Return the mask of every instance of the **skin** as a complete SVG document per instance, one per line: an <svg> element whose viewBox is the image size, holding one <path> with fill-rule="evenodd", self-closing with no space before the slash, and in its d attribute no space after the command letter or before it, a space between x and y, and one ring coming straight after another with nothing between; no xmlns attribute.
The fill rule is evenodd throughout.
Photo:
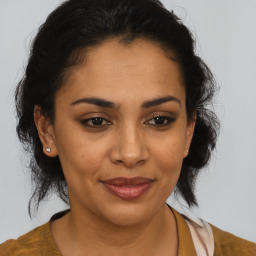
<svg viewBox="0 0 256 256"><path fill-rule="evenodd" d="M59 156L68 187L71 213L51 223L51 229L54 240L63 255L173 255L177 255L178 245L176 222L173 214L165 203L177 183L180 174L182 162L187 153L192 138L195 121L187 118L185 102L185 91L179 65L157 44L148 40L138 39L127 46L116 39L111 39L89 50L83 63L73 68L65 85L57 92L55 100L56 107L54 125L40 113L40 107L35 113L35 121L45 154L50 157ZM148 190L138 198L131 200L124 200L112 194L102 185L101 181L121 177L130 178L139 176L155 180ZM112 102L115 106L113 108L97 106L93 104L83 102L77 103L81 98L96 97ZM144 102L168 96L175 98L164 103L149 107L142 107ZM95 120L90 118L102 117L104 121L95 127ZM165 116L161 120L161 125L156 123L158 116ZM45 147L50 147L52 152L46 152Z"/></svg>

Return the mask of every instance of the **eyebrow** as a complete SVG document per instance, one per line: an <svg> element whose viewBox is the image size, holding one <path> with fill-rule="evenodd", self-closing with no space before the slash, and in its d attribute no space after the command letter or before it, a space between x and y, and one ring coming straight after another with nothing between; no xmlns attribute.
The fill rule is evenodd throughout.
<svg viewBox="0 0 256 256"><path fill-rule="evenodd" d="M87 103L95 105L100 107L109 108L117 108L118 106L114 103L110 101L100 98L95 97L91 97L89 98L82 98L75 101L71 103L71 105L75 105L83 103ZM181 104L180 100L173 96L165 96L167 97L163 97L157 98L143 102L141 106L143 108L148 108L160 105L167 102L174 101L180 104L178 105L182 105Z"/></svg>
<svg viewBox="0 0 256 256"><path fill-rule="evenodd" d="M148 108L162 104L170 101L174 101L180 104L178 105L181 105L181 103L179 99L173 96L167 96L165 97L157 98L147 101L146 101L142 104L142 108Z"/></svg>
<svg viewBox="0 0 256 256"><path fill-rule="evenodd" d="M85 98L79 99L75 101L72 103L71 104L71 105L75 105L83 103L87 103L95 105L102 107L109 108L117 108L116 104L115 104L112 102L104 99L93 97L91 98Z"/></svg>

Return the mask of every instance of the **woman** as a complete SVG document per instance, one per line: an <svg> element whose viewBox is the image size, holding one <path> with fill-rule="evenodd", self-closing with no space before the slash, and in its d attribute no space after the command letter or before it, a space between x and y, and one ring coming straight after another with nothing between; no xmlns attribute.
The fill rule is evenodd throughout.
<svg viewBox="0 0 256 256"><path fill-rule="evenodd" d="M211 71L194 52L194 42L190 33L174 14L169 12L156 0L69 0L54 11L40 29L35 39L25 75L16 90L16 103L19 120L17 130L20 140L31 153L31 172L37 186L33 195L38 205L50 191L56 191L61 198L70 204L71 209L54 215L48 223L14 240L8 240L0 246L0 255L171 255L256 255L256 245L220 230L204 221L187 219L164 203L174 190L185 199L189 206L197 205L193 186L198 172L206 165L215 146L218 129L218 121L214 114L207 109L207 104L211 102L215 89Z"/></svg>

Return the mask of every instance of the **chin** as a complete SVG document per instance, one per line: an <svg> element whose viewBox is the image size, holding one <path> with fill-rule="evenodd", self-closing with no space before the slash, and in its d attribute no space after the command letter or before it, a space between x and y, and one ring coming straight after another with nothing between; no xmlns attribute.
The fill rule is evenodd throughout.
<svg viewBox="0 0 256 256"><path fill-rule="evenodd" d="M145 222L151 218L154 214L151 207L148 205L136 203L138 204L136 204L128 202L127 204L117 205L114 206L110 209L104 214L106 219L110 222L116 225L127 226L132 226L141 224Z"/></svg>

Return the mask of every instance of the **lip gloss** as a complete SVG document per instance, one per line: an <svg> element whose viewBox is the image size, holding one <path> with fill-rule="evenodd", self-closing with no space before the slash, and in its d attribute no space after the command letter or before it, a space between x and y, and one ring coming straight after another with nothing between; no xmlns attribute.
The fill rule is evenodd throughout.
<svg viewBox="0 0 256 256"><path fill-rule="evenodd" d="M153 180L145 178L140 177L136 177L136 178L129 179L125 178L117 178L105 181L102 181L102 183L107 189L109 191L116 196L124 200L132 200L138 198L144 194L150 187L153 181Z"/></svg>

